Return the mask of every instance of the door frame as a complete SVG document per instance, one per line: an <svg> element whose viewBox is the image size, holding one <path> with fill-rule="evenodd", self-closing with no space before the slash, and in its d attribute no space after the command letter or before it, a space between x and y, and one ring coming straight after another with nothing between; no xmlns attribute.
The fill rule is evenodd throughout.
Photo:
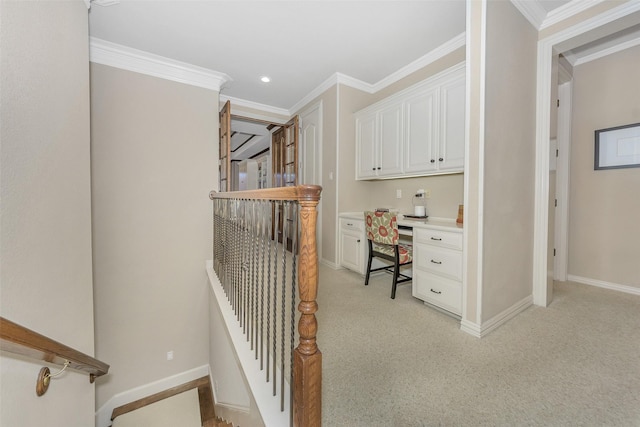
<svg viewBox="0 0 640 427"><path fill-rule="evenodd" d="M304 128L308 122L307 117L311 114L317 111L318 115L319 123L316 124L318 129L318 155L314 159L319 181L317 184L322 185L322 163L323 141L323 101L319 100L298 114L299 118L299 128L300 132L299 143L298 176L302 179L302 169L305 162L305 157L307 154ZM317 209L318 214L316 226L317 255L319 260L322 260L322 198L321 196Z"/></svg>
<svg viewBox="0 0 640 427"><path fill-rule="evenodd" d="M548 210L549 184L550 111L551 107L551 74L554 49L563 51L570 47L573 39L590 31L624 17L640 11L640 2L628 2L602 13L585 21L538 41L537 58L536 130L535 187L533 265L533 287L532 291L533 303L540 306L548 306L548 293L552 291L547 288L547 264L548 226L549 214Z"/></svg>
<svg viewBox="0 0 640 427"><path fill-rule="evenodd" d="M556 250L556 255L554 259L553 280L566 281L568 273L568 232L569 210L570 172L571 138L572 98L573 82L570 75L561 67L560 72L566 74L565 82L558 85L558 98L559 102L558 115L557 146L559 153L556 160L556 195L557 205L555 211L555 233L554 246Z"/></svg>

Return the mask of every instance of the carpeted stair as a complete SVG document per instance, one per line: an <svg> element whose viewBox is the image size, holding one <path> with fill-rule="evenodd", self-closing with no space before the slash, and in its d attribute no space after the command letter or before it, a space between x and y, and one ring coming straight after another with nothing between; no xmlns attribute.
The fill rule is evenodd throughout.
<svg viewBox="0 0 640 427"><path fill-rule="evenodd" d="M184 426L221 427L233 427L233 425L217 417L214 408L213 395L210 380L207 376L127 404L117 408L112 412L113 427L126 427L146 425L174 426L178 423Z"/></svg>

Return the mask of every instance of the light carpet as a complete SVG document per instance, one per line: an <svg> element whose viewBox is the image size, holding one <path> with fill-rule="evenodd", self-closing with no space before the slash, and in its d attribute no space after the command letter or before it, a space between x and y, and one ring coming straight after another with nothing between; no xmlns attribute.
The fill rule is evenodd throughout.
<svg viewBox="0 0 640 427"><path fill-rule="evenodd" d="M640 426L640 297L614 291L568 282L556 283L553 303L547 308L533 306L481 340L459 330L459 320L428 307L411 296L411 283L399 285L396 300L390 300L391 275L383 273L376 274L365 288L362 276L345 270L336 271L321 265L318 304L318 345L323 354L323 427L368 426Z"/></svg>
<svg viewBox="0 0 640 427"><path fill-rule="evenodd" d="M201 423L198 392L196 388L189 390L116 417L113 422L112 427L201 427Z"/></svg>

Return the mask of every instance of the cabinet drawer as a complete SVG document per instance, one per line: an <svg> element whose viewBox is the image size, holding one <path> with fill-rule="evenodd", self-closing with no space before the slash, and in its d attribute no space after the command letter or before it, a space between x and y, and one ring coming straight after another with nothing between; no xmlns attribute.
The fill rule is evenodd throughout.
<svg viewBox="0 0 640 427"><path fill-rule="evenodd" d="M443 247L458 249L462 250L462 233L453 232L419 228L414 228L414 238L416 243L423 243Z"/></svg>
<svg viewBox="0 0 640 427"><path fill-rule="evenodd" d="M412 289L413 296L458 315L461 315L462 303L462 288L461 283L419 270L414 270L413 284Z"/></svg>
<svg viewBox="0 0 640 427"><path fill-rule="evenodd" d="M422 243L414 244L414 265L420 269L445 276L455 280L462 280L462 253L456 250L441 248Z"/></svg>
<svg viewBox="0 0 640 427"><path fill-rule="evenodd" d="M349 218L341 218L340 221L340 229L345 230L364 231L364 216L362 220L357 220Z"/></svg>

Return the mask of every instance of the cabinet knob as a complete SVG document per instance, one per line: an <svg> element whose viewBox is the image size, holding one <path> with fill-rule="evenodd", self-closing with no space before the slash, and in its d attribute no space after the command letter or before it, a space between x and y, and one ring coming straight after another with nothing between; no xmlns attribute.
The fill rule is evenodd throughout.
<svg viewBox="0 0 640 427"><path fill-rule="evenodd" d="M442 238L431 237L430 239L436 241L442 241Z"/></svg>
<svg viewBox="0 0 640 427"><path fill-rule="evenodd" d="M362 241L359 239L358 238L357 243L360 243Z"/></svg>
<svg viewBox="0 0 640 427"><path fill-rule="evenodd" d="M377 167L378 170L382 169L380 168L382 167Z"/></svg>
<svg viewBox="0 0 640 427"><path fill-rule="evenodd" d="M433 159L430 160L431 163L435 163L435 160Z"/></svg>
<svg viewBox="0 0 640 427"><path fill-rule="evenodd" d="M442 293L441 291L437 291L431 288L430 291L436 294L440 294Z"/></svg>
<svg viewBox="0 0 640 427"><path fill-rule="evenodd" d="M439 158L439 160L441 163L444 159L443 158Z"/></svg>
<svg viewBox="0 0 640 427"><path fill-rule="evenodd" d="M431 259L431 263L433 263L438 265L442 264L442 262L433 260L434 259Z"/></svg>
<svg viewBox="0 0 640 427"><path fill-rule="evenodd" d="M373 167L372 170L375 171L376 169L377 168Z"/></svg>

